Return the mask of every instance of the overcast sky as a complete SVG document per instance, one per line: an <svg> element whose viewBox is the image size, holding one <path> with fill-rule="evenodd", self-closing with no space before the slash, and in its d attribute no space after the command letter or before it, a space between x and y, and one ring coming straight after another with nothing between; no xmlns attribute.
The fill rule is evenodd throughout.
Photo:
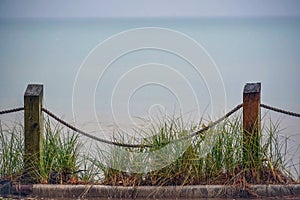
<svg viewBox="0 0 300 200"><path fill-rule="evenodd" d="M296 16L300 16L300 0L105 0L21 0L0 0L0 18L33 18L37 17L50 18L91 18L98 17L102 18L107 17L225 17L239 16L244 17L258 17L265 16L269 17Z"/></svg>

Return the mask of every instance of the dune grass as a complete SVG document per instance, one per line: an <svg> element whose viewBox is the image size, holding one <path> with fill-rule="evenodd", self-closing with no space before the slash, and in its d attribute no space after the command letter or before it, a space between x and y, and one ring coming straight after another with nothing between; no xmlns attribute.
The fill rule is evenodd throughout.
<svg viewBox="0 0 300 200"><path fill-rule="evenodd" d="M45 136L43 140L43 146L42 159L37 176L41 183L58 183L62 184L72 180L72 179L76 178L76 173L79 169L79 164L78 160L80 147L79 135L73 132L63 129L63 127L58 124L52 124L48 117L45 121Z"/></svg>
<svg viewBox="0 0 300 200"><path fill-rule="evenodd" d="M273 123L270 119L269 124L263 126L262 133L262 143L260 147L254 147L260 152L255 152L259 155L256 160L248 145L252 147L257 144L244 144L242 125L240 116L236 116L222 122L221 124L185 142L191 143L185 149L180 157L176 158L173 162L159 169L155 169L145 173L135 173L131 171L124 170L120 170L123 166L120 167L117 165L125 161L129 164L137 162L133 157L134 162L128 160L131 156L118 155L119 151L113 151L120 148L113 148L110 156L106 156L107 162L104 168L102 161L100 170L104 170L104 184L113 185L185 185L208 184L270 184L275 183L282 184L294 182L285 166L286 162L285 159L287 140L279 141L279 123ZM154 146L149 149L145 148L137 149L141 152L154 151L164 148L166 143L170 142L175 139L186 136L184 133L190 133L200 128L197 124L187 126L183 126L181 122L173 119L169 119L150 128L149 133L160 133L148 138L145 142ZM162 151L162 154L157 153L161 160L168 160L171 153ZM141 160L140 165L146 165L145 160ZM129 153L133 150L122 148ZM115 165L110 165L112 161Z"/></svg>
<svg viewBox="0 0 300 200"><path fill-rule="evenodd" d="M38 168L34 167L36 169L34 172L37 182L42 183L65 183L78 177L76 173L79 169L79 152L80 148L79 135L64 129L57 123L52 123L47 117L44 122L44 137L42 143L42 159ZM24 127L22 123L16 123L14 127L10 128L0 124L0 179L6 179L14 181L21 180L24 169L23 161L24 149Z"/></svg>
<svg viewBox="0 0 300 200"><path fill-rule="evenodd" d="M2 124L1 120L0 123L0 180L3 179L11 179L14 177L19 176L22 174L23 164L22 160L23 154L23 147L24 143L23 136L24 130L22 125L18 123L17 123L12 127L8 127Z"/></svg>
<svg viewBox="0 0 300 200"><path fill-rule="evenodd" d="M74 184L81 183L96 183L100 184L129 186L136 185L185 185L208 184L228 184L232 185L247 184L282 184L294 182L286 167L287 140L279 137L280 131L278 122L263 120L267 123L262 126L261 137L261 144L258 149L258 160L253 159L253 151L247 152L247 145L255 144L244 144L243 139L242 121L240 115L235 115L209 130L190 139L174 142L173 141L186 136L204 126L203 122L185 123L181 117L163 118L152 124L146 129L134 129L135 135L147 135L148 137L137 141L143 144L151 145L151 148L143 147L135 149L111 146L103 150L103 144L96 144L94 150L89 153L82 151L83 147L78 134L68 131L59 124L51 122L49 118L45 118L45 124L43 144L43 158L36 173L37 181L43 183L63 184L68 183ZM11 128L0 124L0 179L19 180L23 172L23 124L17 124ZM122 138L123 133L119 131L116 141Z"/></svg>

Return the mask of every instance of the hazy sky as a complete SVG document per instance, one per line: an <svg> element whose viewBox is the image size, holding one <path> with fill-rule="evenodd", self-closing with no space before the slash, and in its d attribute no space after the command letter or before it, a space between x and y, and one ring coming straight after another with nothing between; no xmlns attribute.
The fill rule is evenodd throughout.
<svg viewBox="0 0 300 200"><path fill-rule="evenodd" d="M300 0L63 0L0 0L0 18L24 18L40 17L49 18L61 18L102 17L225 17L237 16L246 17L258 17L265 16L269 17L296 16L300 16Z"/></svg>

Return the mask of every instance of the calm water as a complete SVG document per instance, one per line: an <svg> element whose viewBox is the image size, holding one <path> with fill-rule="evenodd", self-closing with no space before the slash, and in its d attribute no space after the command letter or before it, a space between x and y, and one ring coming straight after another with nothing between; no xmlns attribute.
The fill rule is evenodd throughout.
<svg viewBox="0 0 300 200"><path fill-rule="evenodd" d="M85 130L97 133L120 126L121 128L146 124L154 118L165 113L172 115L182 115L188 120L196 121L202 116L207 119L216 119L236 105L242 102L242 92L245 82L262 82L262 102L285 109L300 113L300 56L300 19L288 19L191 19L169 20L160 19L146 20L123 19L105 20L69 20L51 21L47 20L11 21L0 21L0 110L23 105L23 94L28 83L43 83L45 88L45 106L51 110ZM298 163L300 154L297 150L300 139L299 119L278 114L269 113L275 120L279 119L284 130L281 134L293 137L289 149L294 163ZM130 40L131 34L126 34L120 39L116 35L128 30L144 27L157 27L174 30L200 44L202 50L198 52L189 48L181 37L170 34L170 41L154 31L134 36L134 41ZM189 61L197 58L201 61L194 67ZM0 120L15 118L15 115L1 116ZM187 59L173 52L177 47ZM137 50L124 53L131 44ZM166 43L170 49L158 48L161 43ZM138 47L149 38L149 44ZM109 65L104 66L103 60L108 60ZM297 166L294 170L299 170Z"/></svg>

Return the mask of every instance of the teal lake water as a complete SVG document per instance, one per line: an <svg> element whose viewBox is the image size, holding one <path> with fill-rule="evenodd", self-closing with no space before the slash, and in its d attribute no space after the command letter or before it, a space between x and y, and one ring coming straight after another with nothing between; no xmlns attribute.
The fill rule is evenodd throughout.
<svg viewBox="0 0 300 200"><path fill-rule="evenodd" d="M137 126L162 113L182 115L187 119L197 120L202 116L207 119L215 120L236 105L242 102L243 85L248 82L262 82L262 103L300 113L300 36L300 18L287 18L265 19L257 19L109 19L95 20L0 20L0 110L22 106L25 87L30 83L43 83L45 88L45 107L87 131L94 132L120 127ZM173 52L151 46L151 42L159 45L161 37L154 32L142 36L136 35L134 42L124 36L122 40L109 43L113 37L125 31L146 27L155 27L176 32L198 43L202 49L201 53L190 50L181 39L171 38L168 44L172 48L183 47L182 51L200 60L196 69L189 62ZM297 166L293 170L297 175L300 155L298 148L300 139L300 119L270 112L271 118L282 120L283 135L291 136L293 140L290 144L290 155ZM123 47L127 47L142 39L150 37L150 45L121 55L111 62L105 73L101 74L102 69L101 60L109 59ZM98 44L108 45L104 51L89 59L102 46ZM13 119L15 115L1 116L0 120ZM87 67L88 62L93 64Z"/></svg>

